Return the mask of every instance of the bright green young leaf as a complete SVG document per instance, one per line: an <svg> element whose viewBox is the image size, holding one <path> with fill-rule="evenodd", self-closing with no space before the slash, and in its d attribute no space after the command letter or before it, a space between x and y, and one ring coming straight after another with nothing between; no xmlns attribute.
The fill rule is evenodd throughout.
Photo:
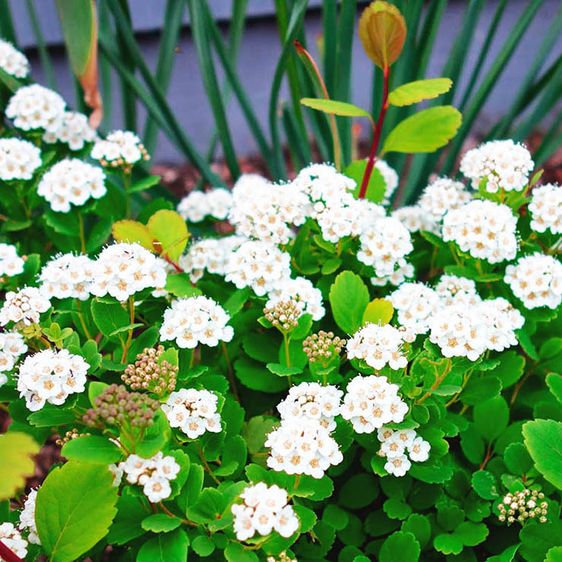
<svg viewBox="0 0 562 562"><path fill-rule="evenodd" d="M433 545L436 550L442 553L447 555L452 554L456 555L461 553L464 547L463 543L460 537L453 534L448 534L444 533L438 535L434 538Z"/></svg>
<svg viewBox="0 0 562 562"><path fill-rule="evenodd" d="M475 490L478 495L484 499L491 500L498 498L499 496L495 477L491 472L484 470L478 470L477 472L473 473L471 481L473 489Z"/></svg>
<svg viewBox="0 0 562 562"><path fill-rule="evenodd" d="M558 402L562 404L562 375L555 373L549 373L546 377L546 382L548 387L550 391L557 400Z"/></svg>
<svg viewBox="0 0 562 562"><path fill-rule="evenodd" d="M379 562L396 562L400 559L400 562L414 562L419 561L421 549L419 544L414 535L410 532L396 531L385 540L381 548L379 555Z"/></svg>
<svg viewBox="0 0 562 562"><path fill-rule="evenodd" d="M201 290L194 286L187 273L169 273L166 280L165 289L169 292L178 297L183 298L198 296L202 294Z"/></svg>
<svg viewBox="0 0 562 562"><path fill-rule="evenodd" d="M136 562L161 562L186 561L188 556L189 539L186 533L183 529L177 529L168 533L160 533L146 542L141 546L136 558Z"/></svg>
<svg viewBox="0 0 562 562"><path fill-rule="evenodd" d="M384 298L375 298L366 307L363 317L363 323L367 323L369 322L374 324L383 325L388 324L392 318L394 311L392 303Z"/></svg>
<svg viewBox="0 0 562 562"><path fill-rule="evenodd" d="M544 420L540 419L526 422L523 426L523 433L525 444L529 453L533 460L537 469L543 476L548 481L559 489L562 489L562 422L551 420Z"/></svg>
<svg viewBox="0 0 562 562"><path fill-rule="evenodd" d="M97 327L103 335L111 339L115 339L119 340L122 333L121 329L129 325L129 315L125 309L118 303L107 303L94 298L91 304L91 309L93 320Z"/></svg>
<svg viewBox="0 0 562 562"><path fill-rule="evenodd" d="M302 373L302 369L295 367L290 367L277 363L269 363L265 366L270 372L278 376L282 377L286 377L296 375Z"/></svg>
<svg viewBox="0 0 562 562"><path fill-rule="evenodd" d="M150 217L147 226L150 233L157 241L155 247L159 253L166 256L175 261L181 256L187 245L189 234L185 221L176 211L168 210L163 209L158 211Z"/></svg>
<svg viewBox="0 0 562 562"><path fill-rule="evenodd" d="M433 152L444 146L454 137L460 126L462 121L461 113L455 108L451 106L443 106L425 109L403 120L388 134L383 147L383 152L420 153Z"/></svg>
<svg viewBox="0 0 562 562"><path fill-rule="evenodd" d="M352 334L360 328L363 322L363 316L369 302L369 292L367 287L361 278L356 274L350 271L345 271L338 274L330 289L329 299L336 324L347 334Z"/></svg>
<svg viewBox="0 0 562 562"><path fill-rule="evenodd" d="M561 562L562 560L562 546L554 546L548 550L546 557L544 562Z"/></svg>
<svg viewBox="0 0 562 562"><path fill-rule="evenodd" d="M33 475L35 468L35 464L32 456L39 452L39 447L32 437L24 433L14 432L11 432L0 435L0 456L2 463L0 482L0 501L11 498L16 494L17 490L23 487L25 483L25 478Z"/></svg>
<svg viewBox="0 0 562 562"><path fill-rule="evenodd" d="M372 119L370 113L365 110L350 103L333 100L314 98L302 98L299 102L307 107L330 114L347 117L364 117Z"/></svg>
<svg viewBox="0 0 562 562"><path fill-rule="evenodd" d="M161 178L157 175L151 175L137 181L130 186L127 191L130 193L140 192L148 189L154 186L159 184Z"/></svg>
<svg viewBox="0 0 562 562"><path fill-rule="evenodd" d="M434 78L432 79L418 80L401 85L390 93L388 99L389 103L394 106L408 106L420 102L424 100L433 99L449 91L452 85L452 81L448 78Z"/></svg>
<svg viewBox="0 0 562 562"><path fill-rule="evenodd" d="M428 516L416 513L412 513L402 524L401 529L403 531L412 533L422 548L429 542L431 535L431 525Z"/></svg>
<svg viewBox="0 0 562 562"><path fill-rule="evenodd" d="M227 562L258 562L258 557L255 552L245 549L241 543L235 542L229 542L227 546L224 551L224 557Z"/></svg>
<svg viewBox="0 0 562 562"><path fill-rule="evenodd" d="M64 446L61 453L64 457L70 460L82 461L97 464L108 465L120 461L123 455L120 449L106 437L87 435L68 441Z"/></svg>
<svg viewBox="0 0 562 562"><path fill-rule="evenodd" d="M215 549L215 545L212 539L206 535L199 535L193 539L190 545L195 552L197 554L202 557L208 557L213 553Z"/></svg>
<svg viewBox="0 0 562 562"><path fill-rule="evenodd" d="M116 507L119 489L113 486L113 475L107 467L98 465L74 461L70 461L63 466L52 469L37 494L35 517L38 533L42 546L52 562L71 562L77 559L101 540L106 534L117 512Z"/></svg>
<svg viewBox="0 0 562 562"><path fill-rule="evenodd" d="M520 545L516 544L506 549L501 553L497 555L487 558L485 562L512 562L518 549Z"/></svg>

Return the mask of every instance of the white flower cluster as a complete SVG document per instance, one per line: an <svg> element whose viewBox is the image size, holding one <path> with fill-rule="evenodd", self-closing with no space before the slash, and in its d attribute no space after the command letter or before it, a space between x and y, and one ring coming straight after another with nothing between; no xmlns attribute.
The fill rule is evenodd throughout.
<svg viewBox="0 0 562 562"><path fill-rule="evenodd" d="M364 376L358 375L349 382L340 411L343 418L350 421L356 433L370 433L388 423L400 423L404 418L408 410L408 406L398 394L399 387L389 382L385 376Z"/></svg>
<svg viewBox="0 0 562 562"><path fill-rule="evenodd" d="M528 207L532 218L530 225L533 230L540 233L543 233L548 230L553 234L558 234L562 233L562 186L555 184L545 184L534 188L531 193L532 197Z"/></svg>
<svg viewBox="0 0 562 562"><path fill-rule="evenodd" d="M335 418L339 413L341 399L344 393L335 386L323 386L315 382L303 382L298 385L290 388L288 395L282 402L278 404L277 409L282 420L300 419L304 425L308 420L317 421L329 431L333 431L336 427Z"/></svg>
<svg viewBox="0 0 562 562"><path fill-rule="evenodd" d="M38 278L41 284L41 291L49 298L76 298L82 300L88 299L90 295L90 285L94 277L95 262L84 255L74 255L69 253L67 254L59 254L46 263L41 270Z"/></svg>
<svg viewBox="0 0 562 562"><path fill-rule="evenodd" d="M323 477L324 473L330 466L339 464L344 460L338 444L331 435L329 430L319 421L309 420L303 423L302 419L289 418L283 419L280 426L269 434L265 442L265 446L271 448L270 455L267 460L267 465L275 471L283 471L289 474L306 474L318 479Z"/></svg>
<svg viewBox="0 0 562 562"><path fill-rule="evenodd" d="M404 259L413 249L409 231L398 219L391 217L385 217L378 220L362 233L359 238L360 242L360 248L357 254L357 259L363 263L373 267L377 277L391 276L395 271L404 265Z"/></svg>
<svg viewBox="0 0 562 562"><path fill-rule="evenodd" d="M217 411L217 405L218 399L215 394L207 390L185 389L181 389L171 393L166 403L162 405L162 409L165 413L170 423L170 427L177 427L191 439L195 439L203 435L206 431L217 433L221 431L221 420L220 415Z"/></svg>
<svg viewBox="0 0 562 562"><path fill-rule="evenodd" d="M10 42L0 39L0 68L6 73L19 79L24 78L29 74L30 68L29 62L26 56L14 47Z"/></svg>
<svg viewBox="0 0 562 562"><path fill-rule="evenodd" d="M91 198L98 199L104 196L107 191L105 184L105 175L100 168L86 163L78 159L66 159L57 163L44 174L39 183L37 193L48 201L53 211L67 213L71 210L71 205L78 206L84 205Z"/></svg>
<svg viewBox="0 0 562 562"><path fill-rule="evenodd" d="M36 287L24 287L17 292L11 291L7 293L2 307L0 310L0 325L4 326L11 322L22 322L27 325L38 323L40 318L40 314L47 311L51 306L48 298Z"/></svg>
<svg viewBox="0 0 562 562"><path fill-rule="evenodd" d="M385 184L385 191L384 195L383 202L386 205L390 203L390 199L398 186L399 180L397 172L390 166L388 164L385 160L377 159L375 163L375 167L381 174L384 180Z"/></svg>
<svg viewBox="0 0 562 562"><path fill-rule="evenodd" d="M434 290L422 283L418 282L412 282L410 283L404 283L389 295L389 299L397 313L399 323L409 332L413 335L423 334L427 332L432 316L437 309L440 303L438 295Z"/></svg>
<svg viewBox="0 0 562 562"><path fill-rule="evenodd" d="M280 282L290 278L290 255L282 251L275 245L267 242L257 241L246 241L230 254L225 268L226 274L225 279L235 284L237 288L251 287L257 296L262 296L276 288Z"/></svg>
<svg viewBox="0 0 562 562"><path fill-rule="evenodd" d="M123 470L129 483L138 485L143 487L143 492L151 503L157 503L168 498L171 494L171 490L170 481L175 479L180 470L180 466L173 456L164 456L162 452L158 452L157 454L148 459L132 454L123 462L118 465L118 469Z"/></svg>
<svg viewBox="0 0 562 562"><path fill-rule="evenodd" d="M326 204L331 201L338 202L350 195L357 186L354 180L338 172L332 165L326 164L311 164L300 171L293 183L309 197L313 204L316 212L322 211L322 203Z"/></svg>
<svg viewBox="0 0 562 562"><path fill-rule="evenodd" d="M173 301L170 307L165 310L163 318L163 323L160 329L161 341L167 341L174 340L180 348L195 349L200 343L212 347L217 346L221 340L225 342L231 341L234 333L232 327L227 325L230 318L223 308L212 299L202 296L183 298Z"/></svg>
<svg viewBox="0 0 562 562"><path fill-rule="evenodd" d="M315 322L324 317L325 313L321 291L313 286L312 282L304 277L298 277L294 279L286 279L281 281L268 295L269 299L266 304L266 308L274 308L276 304L290 300L295 302L303 314L310 314Z"/></svg>
<svg viewBox="0 0 562 562"><path fill-rule="evenodd" d="M497 263L515 258L518 246L516 231L517 220L508 206L485 200L474 200L456 209L447 212L443 220L443 240L447 242L452 241L456 242L462 251L467 252L475 258L480 258L492 263Z"/></svg>
<svg viewBox="0 0 562 562"><path fill-rule="evenodd" d="M233 196L230 190L222 188L215 188L206 192L200 191L193 191L181 200L177 207L177 211L187 222L196 223L203 221L208 216L218 220L225 220L228 216L233 204Z"/></svg>
<svg viewBox="0 0 562 562"><path fill-rule="evenodd" d="M545 306L554 310L562 304L562 264L554 257L538 253L520 258L514 265L508 265L505 271L504 281L509 285L515 296L519 298L527 309L532 309Z"/></svg>
<svg viewBox="0 0 562 562"><path fill-rule="evenodd" d="M0 332L0 386L4 385L7 381L7 377L4 373L11 371L16 364L20 356L26 352L28 348L22 336L16 332Z"/></svg>
<svg viewBox="0 0 562 562"><path fill-rule="evenodd" d="M141 160L148 160L148 154L139 137L134 133L130 131L117 130L108 134L106 138L97 140L92 149L91 154L92 158L99 161L103 166L120 167L129 168Z"/></svg>
<svg viewBox="0 0 562 562"><path fill-rule="evenodd" d="M11 522L0 523L0 541L16 555L21 559L25 559L27 555L28 542L23 538L19 530Z"/></svg>
<svg viewBox="0 0 562 562"><path fill-rule="evenodd" d="M309 201L304 192L295 184L285 184L273 185L263 178L257 179L250 175L241 177L232 189L233 202L229 217L230 223L235 227L238 234L263 241L278 244L285 244L295 235L290 227L302 225L306 220Z"/></svg>
<svg viewBox="0 0 562 562"><path fill-rule="evenodd" d="M40 410L47 402L54 405L62 405L70 394L84 392L87 372L89 365L81 356L72 354L67 349L59 350L47 349L29 356L20 364L17 379L17 387L21 397L25 398L27 408L32 411Z"/></svg>
<svg viewBox="0 0 562 562"><path fill-rule="evenodd" d="M222 276L226 275L226 264L231 253L247 240L244 237L233 235L221 238L213 239L205 239L197 241L191 244L186 254L182 255L179 259L179 264L182 269L189 274L191 281L195 283L202 278L205 272Z"/></svg>
<svg viewBox="0 0 562 562"><path fill-rule="evenodd" d="M24 271L24 260L17 255L16 247L10 244L0 243L0 277L5 276L9 277L18 275Z"/></svg>
<svg viewBox="0 0 562 562"><path fill-rule="evenodd" d="M41 154L39 149L31 143L27 141L14 138L4 138L0 140L0 180L6 181L17 180L28 180L32 178L34 172L41 164Z"/></svg>
<svg viewBox="0 0 562 562"><path fill-rule="evenodd" d="M405 281L414 277L414 267L404 259L399 259L396 263L396 269L391 274L378 277L372 277L370 280L372 285L377 286L384 286L389 284L397 286Z"/></svg>
<svg viewBox="0 0 562 562"><path fill-rule="evenodd" d="M433 316L430 323L430 341L438 345L444 357L466 356L470 361L475 361L487 350L501 351L518 343L514 332L523 326L524 318L508 301L502 298L481 301L470 306L460 301L442 306Z"/></svg>
<svg viewBox="0 0 562 562"><path fill-rule="evenodd" d="M453 304L463 304L466 306L472 306L478 304L481 300L476 289L476 285L474 281L466 278L446 274L441 276L435 288L435 290L442 303L446 305Z"/></svg>
<svg viewBox="0 0 562 562"><path fill-rule="evenodd" d="M72 111L66 111L63 115L62 120L58 128L52 131L45 132L43 136L44 141L52 144L58 142L67 144L70 150L75 151L81 150L85 145L96 140L97 134L95 130L90 126L87 116L81 113Z"/></svg>
<svg viewBox="0 0 562 562"><path fill-rule="evenodd" d="M138 244L134 243L115 243L105 248L94 263L94 272L93 281L90 287L90 292L94 295L100 297L108 294L123 302L136 293L148 288L160 289L164 288L166 281L166 262Z"/></svg>
<svg viewBox="0 0 562 562"><path fill-rule="evenodd" d="M26 131L36 129L41 129L52 132L57 130L61 123L65 109L65 102L61 96L53 91L37 84L20 87L9 101L5 113L7 117L13 121L15 127Z"/></svg>
<svg viewBox="0 0 562 562"><path fill-rule="evenodd" d="M406 367L407 363L407 359L401 352L401 348L404 341L402 334L398 329L388 324L382 326L368 323L356 332L347 342L347 355L349 359L358 359L364 361L374 369L379 370L388 365L395 370Z"/></svg>
<svg viewBox="0 0 562 562"><path fill-rule="evenodd" d="M486 192L495 193L502 189L506 191L522 191L527 184L529 175L534 167L534 163L529 152L526 147L511 140L499 140L485 143L474 149L468 151L461 160L460 170L463 175L470 179L474 188L478 190L481 180L486 179Z"/></svg>
<svg viewBox="0 0 562 562"><path fill-rule="evenodd" d="M418 205L412 205L410 206L405 206L397 209L392 212L391 216L399 220L408 230L411 233L422 231L439 232L439 227L422 208Z"/></svg>
<svg viewBox="0 0 562 562"><path fill-rule="evenodd" d="M41 543L37 531L35 519L35 510L36 506L37 490L34 489L29 492L27 499L25 500L24 507L20 514L19 523L18 527L21 531L26 530L28 534L26 539L33 544L40 545Z"/></svg>
<svg viewBox="0 0 562 562"><path fill-rule="evenodd" d="M295 533L299 525L299 521L292 506L288 505L288 493L276 485L268 486L262 482L253 485L247 486L240 495L243 504L234 503L231 508L234 519L233 525L236 537L239 541L244 541L253 537L257 533L263 536L267 536L274 530L284 537L289 537Z"/></svg>
<svg viewBox="0 0 562 562"><path fill-rule="evenodd" d="M387 472L397 477L404 476L411 467L411 461L418 462L424 462L428 460L431 447L430 444L417 434L414 430L409 429L397 430L384 427L377 430L377 436L382 445L378 454L388 459L384 467Z"/></svg>
<svg viewBox="0 0 562 562"><path fill-rule="evenodd" d="M438 223L448 211L455 209L467 203L471 200L471 195L465 188L463 183L444 177L436 180L429 184L423 191L419 199L418 204L421 209L427 216L430 221Z"/></svg>

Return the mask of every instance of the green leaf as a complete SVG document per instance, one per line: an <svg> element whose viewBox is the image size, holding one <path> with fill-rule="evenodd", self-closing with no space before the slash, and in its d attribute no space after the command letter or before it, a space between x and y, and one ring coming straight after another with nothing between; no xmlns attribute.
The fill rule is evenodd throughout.
<svg viewBox="0 0 562 562"><path fill-rule="evenodd" d="M536 468L543 476L547 480L559 489L562 489L562 422L551 420L534 420L525 423L522 429L525 445L534 462Z"/></svg>
<svg viewBox="0 0 562 562"><path fill-rule="evenodd" d="M372 119L370 113L365 110L350 103L339 101L326 99L312 98L304 98L300 100L301 104L313 109L324 112L324 113L347 117L365 117Z"/></svg>
<svg viewBox="0 0 562 562"><path fill-rule="evenodd" d="M371 475L366 473L360 473L353 476L346 481L341 488L339 494L339 504L350 509L360 509L365 507L372 503L379 494L379 490L376 479Z"/></svg>
<svg viewBox="0 0 562 562"><path fill-rule="evenodd" d="M378 204L383 202L387 188L385 180L380 170L375 166L372 170L371 174L365 195L365 199ZM355 198L358 198L362 182L367 166L367 159L353 161L346 167L343 173L352 179L356 181L356 187L353 193Z"/></svg>
<svg viewBox="0 0 562 562"><path fill-rule="evenodd" d="M47 403L41 410L32 413L27 417L30 424L36 427L55 427L60 425L71 424L76 421L76 413L71 409L67 409L60 406L55 406Z"/></svg>
<svg viewBox="0 0 562 562"><path fill-rule="evenodd" d="M519 475L526 474L533 466L533 462L525 446L522 443L516 442L511 444L504 450L504 462L507 468L512 474Z"/></svg>
<svg viewBox="0 0 562 562"><path fill-rule="evenodd" d="M483 542L488 535L488 529L486 525L482 523L476 523L468 521L463 521L455 530L454 534L462 540L464 546L473 547Z"/></svg>
<svg viewBox="0 0 562 562"><path fill-rule="evenodd" d="M433 99L449 91L452 85L452 81L448 78L435 78L415 81L404 84L389 93L388 101L391 105L400 107L414 104L427 99Z"/></svg>
<svg viewBox="0 0 562 562"><path fill-rule="evenodd" d="M501 383L499 379L486 373L484 376L480 377L473 375L460 395L460 400L464 403L470 405L475 405L484 400L498 396L502 388Z"/></svg>
<svg viewBox="0 0 562 562"><path fill-rule="evenodd" d="M0 501L11 498L15 495L17 491L25 485L25 479L34 474L35 468L35 463L32 456L39 452L39 447L32 437L24 433L14 432L11 432L0 435L0 457L2 460L2 465L0 483Z"/></svg>
<svg viewBox="0 0 562 562"><path fill-rule="evenodd" d="M187 561L189 541L187 534L180 528L168 533L160 533L143 544L137 554L136 562L182 562Z"/></svg>
<svg viewBox="0 0 562 562"><path fill-rule="evenodd" d="M514 559L516 553L520 546L518 543L514 545L509 547L500 554L487 558L485 562L512 562Z"/></svg>
<svg viewBox="0 0 562 562"><path fill-rule="evenodd" d="M215 545L212 539L205 535L199 535L193 539L191 543L191 547L199 556L204 557L208 557L213 553L215 549Z"/></svg>
<svg viewBox="0 0 562 562"><path fill-rule="evenodd" d="M178 259L186 248L189 237L189 233L184 219L175 211L163 209L151 216L147 224L148 232L158 241L155 246L159 253L167 256L174 261Z"/></svg>
<svg viewBox="0 0 562 562"><path fill-rule="evenodd" d="M412 513L412 509L402 498L393 498L386 499L383 505L383 509L387 516L391 519L395 519L404 520Z"/></svg>
<svg viewBox="0 0 562 562"><path fill-rule="evenodd" d="M500 436L507 426L509 421L509 408L505 400L501 395L497 397L481 402L474 407L473 413L475 426L485 441L492 442Z"/></svg>
<svg viewBox="0 0 562 562"><path fill-rule="evenodd" d="M143 501L138 497L133 496L131 491L125 488L119 497L117 504L118 512L109 530L106 541L110 544L123 545L146 533L141 526L142 521L150 512L148 507L144 505Z"/></svg>
<svg viewBox="0 0 562 562"><path fill-rule="evenodd" d="M392 303L384 298L375 298L367 306L363 315L363 323L371 323L379 325L384 325L389 323L392 318L394 311Z"/></svg>
<svg viewBox="0 0 562 562"><path fill-rule="evenodd" d="M120 330L129 325L129 315L121 305L117 302L113 303L104 302L98 299L93 299L91 305L92 318L97 327L103 335L111 339L119 339ZM111 336L114 332L115 336Z"/></svg>
<svg viewBox="0 0 562 562"><path fill-rule="evenodd" d="M265 366L270 372L278 376L282 377L286 377L301 374L303 369L295 367L290 367L277 363L269 363Z"/></svg>
<svg viewBox="0 0 562 562"><path fill-rule="evenodd" d="M362 326L363 320L363 316L369 302L369 292L367 287L361 278L356 274L350 271L346 271L339 273L330 289L329 298L335 322L345 333L352 334Z"/></svg>
<svg viewBox="0 0 562 562"><path fill-rule="evenodd" d="M151 175L137 181L131 185L128 189L128 193L134 193L146 190L160 183L160 176L156 175Z"/></svg>
<svg viewBox="0 0 562 562"><path fill-rule="evenodd" d="M167 417L162 410L158 410L155 415L153 424L149 426L145 433L143 438L137 445L135 453L145 458L150 458L163 448L170 438L171 430Z"/></svg>
<svg viewBox="0 0 562 562"><path fill-rule="evenodd" d="M453 534L439 534L434 538L433 545L437 551L447 555L452 554L456 555L461 553L464 547L461 538Z"/></svg>
<svg viewBox="0 0 562 562"><path fill-rule="evenodd" d="M472 474L471 480L472 486L478 495L484 499L491 500L495 499L499 497L495 477L491 472L484 470L480 470Z"/></svg>
<svg viewBox="0 0 562 562"><path fill-rule="evenodd" d="M421 153L434 151L446 145L455 135L461 125L462 117L459 111L451 106L441 106L423 110L401 121L388 135L383 147L383 152Z"/></svg>
<svg viewBox="0 0 562 562"><path fill-rule="evenodd" d="M57 467L50 472L37 494L35 517L38 533L42 546L52 562L71 562L77 559L100 541L106 534L117 512L116 507L119 489L113 486L113 475L107 467L74 461L70 461L62 467Z"/></svg>
<svg viewBox="0 0 562 562"><path fill-rule="evenodd" d="M546 557L544 562L561 562L562 560L562 546L555 546L548 550Z"/></svg>
<svg viewBox="0 0 562 562"><path fill-rule="evenodd" d="M380 550L379 557L380 562L409 562L415 562L419 560L421 549L419 544L414 535L410 532L396 531L385 540Z"/></svg>
<svg viewBox="0 0 562 562"><path fill-rule="evenodd" d="M108 438L100 436L87 435L68 441L64 446L61 453L66 459L105 465L115 463L121 460L122 454L121 450L112 442Z"/></svg>
<svg viewBox="0 0 562 562"><path fill-rule="evenodd" d="M324 510L322 517L322 520L332 527L337 530L343 530L347 525L349 521L349 516L347 512L334 504L328 504Z"/></svg>
<svg viewBox="0 0 562 562"><path fill-rule="evenodd" d="M544 562L547 552L553 547L560 546L560 538L562 535L562 521L556 519L546 523L530 522L521 529L519 536L522 544L518 553L522 558L528 562Z"/></svg>
<svg viewBox="0 0 562 562"><path fill-rule="evenodd" d="M181 525L181 520L176 517L171 517L164 513L154 513L143 519L141 525L144 530L156 533L166 533L172 531Z"/></svg>
<svg viewBox="0 0 562 562"><path fill-rule="evenodd" d="M259 452L264 448L264 444L268 434L273 430L276 425L278 420L272 417L256 416L246 422L242 432L243 437L245 440L250 454L254 454Z"/></svg>
<svg viewBox="0 0 562 562"><path fill-rule="evenodd" d="M516 383L520 379L523 374L525 366L525 358L520 354L515 351L511 350L501 354L499 358L501 363L492 371L493 375L498 377L500 380L504 389Z"/></svg>
<svg viewBox="0 0 562 562"><path fill-rule="evenodd" d="M224 551L224 556L227 562L258 562L258 557L255 552L247 550L243 547L243 545L237 542L229 542L227 546Z"/></svg>
<svg viewBox="0 0 562 562"><path fill-rule="evenodd" d="M556 398L559 403L562 403L562 375L555 373L549 373L546 377L546 383L552 395Z"/></svg>
<svg viewBox="0 0 562 562"><path fill-rule="evenodd" d="M114 223L112 229L113 238L118 242L122 242L137 243L152 252L154 252L154 236L151 234L146 225L133 220L121 220Z"/></svg>
<svg viewBox="0 0 562 562"><path fill-rule="evenodd" d="M285 378L274 375L262 365L245 357L241 357L234 362L235 373L238 379L248 388L263 392L272 393L276 393L287 388L287 382Z"/></svg>
<svg viewBox="0 0 562 562"><path fill-rule="evenodd" d="M189 507L187 512L188 518L198 523L205 524L213 521L221 517L227 503L225 496L218 490L213 488L212 488L204 488L195 503Z"/></svg>
<svg viewBox="0 0 562 562"><path fill-rule="evenodd" d="M167 275L165 289L169 292L178 297L183 298L198 296L202 294L201 290L194 286L188 274L184 273L171 273Z"/></svg>
<svg viewBox="0 0 562 562"><path fill-rule="evenodd" d="M401 529L403 531L412 533L422 548L429 542L431 535L431 524L427 516L413 512L402 524Z"/></svg>

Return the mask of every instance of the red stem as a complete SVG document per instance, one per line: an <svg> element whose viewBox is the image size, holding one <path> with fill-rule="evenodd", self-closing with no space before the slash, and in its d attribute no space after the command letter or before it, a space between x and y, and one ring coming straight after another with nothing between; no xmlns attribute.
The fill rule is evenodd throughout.
<svg viewBox="0 0 562 562"><path fill-rule="evenodd" d="M23 562L23 560L19 557L0 540L0 559L9 562Z"/></svg>
<svg viewBox="0 0 562 562"><path fill-rule="evenodd" d="M359 195L359 199L365 198L369 182L375 163L385 117L388 107L389 80L390 72L390 67L385 67L383 70L383 88L382 105L373 133L373 141L371 146L367 164L361 185Z"/></svg>

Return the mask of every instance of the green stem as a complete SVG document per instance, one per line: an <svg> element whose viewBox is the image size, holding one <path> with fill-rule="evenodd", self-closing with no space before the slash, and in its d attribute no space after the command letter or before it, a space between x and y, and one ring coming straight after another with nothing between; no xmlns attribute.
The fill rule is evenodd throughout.
<svg viewBox="0 0 562 562"><path fill-rule="evenodd" d="M287 333L283 333L283 342L285 358L286 366L289 367L291 366L290 356L289 341L289 337ZM290 374L288 377L288 381L290 386L292 385L292 380Z"/></svg>

